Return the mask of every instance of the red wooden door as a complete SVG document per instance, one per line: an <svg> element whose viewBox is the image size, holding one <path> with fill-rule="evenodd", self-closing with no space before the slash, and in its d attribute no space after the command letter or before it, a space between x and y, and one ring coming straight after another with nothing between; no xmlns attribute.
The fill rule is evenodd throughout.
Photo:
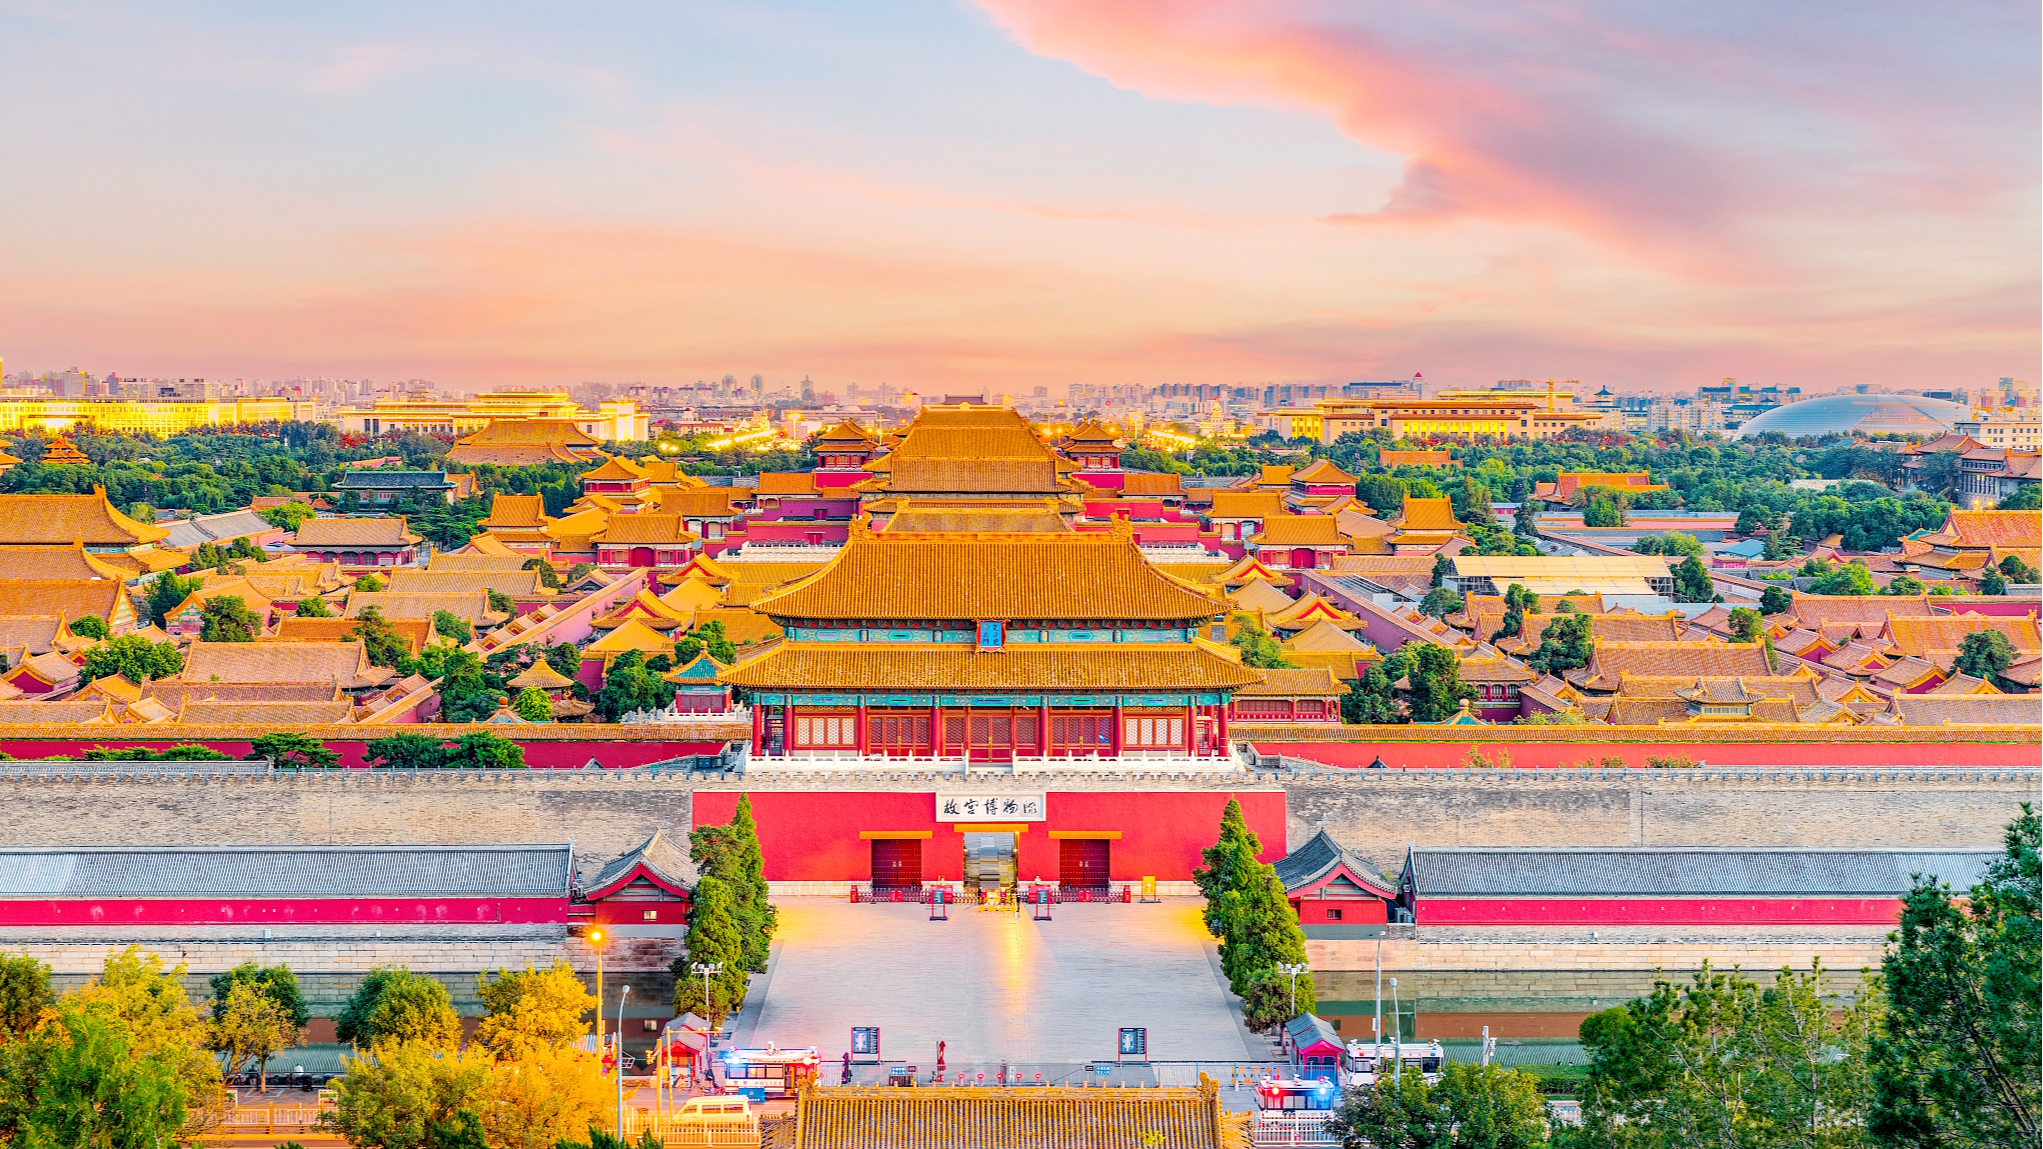
<svg viewBox="0 0 2043 1149"><path fill-rule="evenodd" d="M1062 839L1059 844L1059 881L1064 888L1104 889L1109 883L1110 841L1103 839Z"/></svg>
<svg viewBox="0 0 2043 1149"><path fill-rule="evenodd" d="M918 839L874 839L872 843L872 885L876 888L898 888L919 886L922 879L922 841Z"/></svg>

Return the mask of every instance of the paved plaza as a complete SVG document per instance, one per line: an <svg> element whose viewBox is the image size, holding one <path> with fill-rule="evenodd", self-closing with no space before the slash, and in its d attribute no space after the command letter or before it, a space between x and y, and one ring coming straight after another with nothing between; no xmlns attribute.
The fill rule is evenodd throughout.
<svg viewBox="0 0 2043 1149"><path fill-rule="evenodd" d="M1029 915L953 906L950 921L928 921L928 907L799 898L778 900L779 926L770 974L758 980L736 1031L742 1044L815 1045L831 1073L847 1047L852 1026L879 1025L885 1062L916 1064L925 1080L934 1065L936 1043L946 1041L948 1070L992 1070L1004 1059L1029 1071L1070 1072L1089 1060L1113 1061L1118 1027L1147 1027L1152 1061L1259 1062L1271 1056L1268 1042L1240 1027L1238 1004L1231 1004L1196 899L1176 899L1157 904L1074 904L1053 906L1054 921L1036 922Z"/></svg>

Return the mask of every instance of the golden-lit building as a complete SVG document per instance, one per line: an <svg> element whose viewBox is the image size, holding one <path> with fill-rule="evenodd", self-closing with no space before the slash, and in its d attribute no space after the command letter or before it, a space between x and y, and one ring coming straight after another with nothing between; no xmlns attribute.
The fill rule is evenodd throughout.
<svg viewBox="0 0 2043 1149"><path fill-rule="evenodd" d="M334 420L344 432L374 435L408 430L431 434L467 435L496 422L543 420L566 422L597 441L645 441L649 434L650 416L640 412L634 399L601 400L596 411L585 410L566 391L498 391L446 400L423 393L377 399L370 408L347 409L335 413Z"/></svg>
<svg viewBox="0 0 2043 1149"><path fill-rule="evenodd" d="M279 397L233 398L198 400L159 399L0 397L0 431L44 430L67 431L80 424L99 432L140 433L166 436L205 427L230 426L315 419L316 402Z"/></svg>
<svg viewBox="0 0 2043 1149"><path fill-rule="evenodd" d="M1260 412L1260 422L1288 438L1306 438L1329 444L1350 432L1367 434L1381 427L1397 439L1453 438L1458 439L1545 439L1572 429L1593 427L1601 421L1601 413L1564 409L1551 387L1546 394L1492 392L1443 394L1428 398L1357 399L1320 399L1310 407L1278 408Z"/></svg>

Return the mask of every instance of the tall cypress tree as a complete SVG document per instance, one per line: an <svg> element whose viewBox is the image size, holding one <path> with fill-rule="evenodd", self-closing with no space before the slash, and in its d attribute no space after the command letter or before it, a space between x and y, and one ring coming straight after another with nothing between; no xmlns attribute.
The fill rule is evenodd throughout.
<svg viewBox="0 0 2043 1149"><path fill-rule="evenodd" d="M770 903L768 883L764 876L763 855L748 793L741 794L725 838L734 866L734 879L744 887L746 907L752 928L746 939L746 958L748 967L756 972L764 972L768 960L770 944L777 927L777 912Z"/></svg>
<svg viewBox="0 0 2043 1149"><path fill-rule="evenodd" d="M742 1004L750 976L744 961L744 939L737 920L734 894L729 884L711 875L700 878L692 895L685 956L672 964L676 978L674 1004L677 1014L693 1010L715 1023ZM704 995L705 984L702 975L691 972L690 963L724 965L721 974L709 978L707 999Z"/></svg>
<svg viewBox="0 0 2043 1149"><path fill-rule="evenodd" d="M1247 827L1238 799L1230 797L1223 811L1217 842L1202 851L1203 866L1194 870L1193 879L1206 900L1205 923L1210 933L1224 939L1228 934L1229 893L1235 889L1244 842L1247 856L1252 862L1260 852L1260 841Z"/></svg>

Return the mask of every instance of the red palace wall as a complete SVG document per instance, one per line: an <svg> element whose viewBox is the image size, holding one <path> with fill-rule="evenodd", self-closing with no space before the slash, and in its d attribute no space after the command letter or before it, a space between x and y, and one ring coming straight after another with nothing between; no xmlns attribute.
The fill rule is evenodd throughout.
<svg viewBox="0 0 2043 1149"><path fill-rule="evenodd" d="M1259 837L1262 861L1274 862L1285 854L1285 795L1281 790L1171 792L1049 792L1046 817L1017 835L1017 875L1023 882L1038 877L1055 881L1059 872L1059 846L1051 831L1121 833L1110 847L1109 874L1113 882L1135 882L1148 875L1163 881L1189 881L1203 850L1216 840L1221 814L1230 796L1240 800L1248 827ZM923 847L923 881L962 879L963 838L952 823L937 823L933 792L832 791L751 793L768 881L868 881L871 876L871 842L860 833L929 833ZM696 826L729 822L738 801L737 791L696 791L691 813Z"/></svg>
<svg viewBox="0 0 2043 1149"><path fill-rule="evenodd" d="M346 924L357 925L433 923L558 923L568 921L568 898L487 899L85 899L0 901L0 926L178 925L199 924Z"/></svg>
<svg viewBox="0 0 2043 1149"><path fill-rule="evenodd" d="M1541 768L1600 764L1605 757L1622 757L1629 767L1645 767L1651 757L1683 757L1710 766L1926 766L1981 767L2033 766L2038 758L2036 745L1937 742L1845 743L1633 743L1577 741L1561 743L1452 741L1448 742L1258 742L1254 744L1260 755L1280 754L1342 768L1365 768L1379 755L1389 769L1466 767L1470 750L1493 762L1508 758L1511 766Z"/></svg>
<svg viewBox="0 0 2043 1149"><path fill-rule="evenodd" d="M619 740L573 740L521 741L513 735L505 735L521 745L527 768L580 769L592 758L605 768L631 767L692 755L717 755L724 749L724 742L675 742ZM19 759L38 759L59 755L81 758L88 750L100 747L146 747L154 751L192 742L242 760L250 751L250 742L207 739L176 739L138 740L119 727L110 727L105 738L40 740L0 739L0 751ZM378 727L373 735L348 739L322 739L324 746L337 755L341 767L365 767L365 742L401 731ZM450 742L469 728L452 728L443 736Z"/></svg>
<svg viewBox="0 0 2043 1149"><path fill-rule="evenodd" d="M1414 919L1421 926L1742 925L1890 925L1898 922L1902 904L1898 899L1695 898L1631 899L1429 898L1419 897Z"/></svg>

